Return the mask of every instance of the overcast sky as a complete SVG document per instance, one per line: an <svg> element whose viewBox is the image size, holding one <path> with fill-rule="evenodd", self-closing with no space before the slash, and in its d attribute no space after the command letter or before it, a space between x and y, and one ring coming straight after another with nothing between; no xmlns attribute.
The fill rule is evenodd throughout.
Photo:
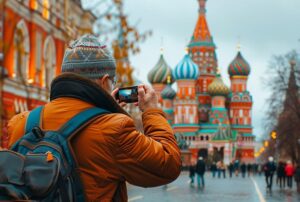
<svg viewBox="0 0 300 202"><path fill-rule="evenodd" d="M217 53L219 66L221 69L224 81L229 86L229 80L227 70L229 63L233 60L237 53L237 44L240 38L242 54L251 66L251 74L249 78L248 85L254 101L253 112L253 116L254 134L258 136L263 135L263 112L267 106L265 102L268 95L268 89L264 86L263 81L270 60L272 55L283 54L293 49L300 50L300 11L300 0L207 0L207 19L211 33L217 46ZM198 0L125 0L125 12L129 15L131 24L138 22L138 26L139 30L152 30L154 35L141 45L141 54L131 57L132 64L136 69L135 75L143 81L147 82L147 74L156 63L159 57L161 42L162 37L163 41L165 59L172 68L181 60L184 54L184 49L191 37L198 17Z"/></svg>

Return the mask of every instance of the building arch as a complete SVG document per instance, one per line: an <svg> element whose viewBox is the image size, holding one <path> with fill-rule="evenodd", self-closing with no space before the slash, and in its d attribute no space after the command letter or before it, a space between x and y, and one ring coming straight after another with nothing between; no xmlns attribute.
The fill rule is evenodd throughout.
<svg viewBox="0 0 300 202"><path fill-rule="evenodd" d="M14 57L13 76L17 79L23 80L27 82L29 74L29 56L30 50L29 33L28 28L23 18L17 24L15 29L13 46L14 48Z"/></svg>
<svg viewBox="0 0 300 202"><path fill-rule="evenodd" d="M56 70L56 49L54 40L52 36L48 36L45 40L44 44L43 55L44 66L43 73L43 86L47 88L50 88L50 85L52 81L55 76Z"/></svg>

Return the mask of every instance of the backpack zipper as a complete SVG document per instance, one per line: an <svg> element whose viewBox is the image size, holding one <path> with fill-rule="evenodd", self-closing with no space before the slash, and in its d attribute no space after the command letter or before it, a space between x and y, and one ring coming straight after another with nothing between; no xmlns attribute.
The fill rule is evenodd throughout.
<svg viewBox="0 0 300 202"><path fill-rule="evenodd" d="M37 145L33 145L33 144L26 140L22 140L19 144L20 145L22 145L29 148L33 150L37 148L39 146L48 146L53 148L58 152L59 152L62 158L63 158L63 162L66 169L68 167L67 162L68 162L63 153L61 149L61 148L58 147L54 144L44 141L39 142Z"/></svg>

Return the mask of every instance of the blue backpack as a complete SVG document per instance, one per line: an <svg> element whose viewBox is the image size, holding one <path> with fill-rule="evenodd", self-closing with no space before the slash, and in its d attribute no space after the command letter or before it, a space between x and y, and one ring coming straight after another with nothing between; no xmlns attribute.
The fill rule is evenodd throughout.
<svg viewBox="0 0 300 202"><path fill-rule="evenodd" d="M74 201L79 202L84 201L84 190L78 174L78 169L76 159L73 154L73 151L70 145L70 140L83 129L96 119L99 116L110 112L99 108L90 108L74 116L57 131L43 131L40 126L41 114L43 107L38 107L29 114L26 125L26 131L24 136L18 141L14 145L10 150L6 150L0 151L0 200L35 200L45 202L62 201L60 202Z"/></svg>

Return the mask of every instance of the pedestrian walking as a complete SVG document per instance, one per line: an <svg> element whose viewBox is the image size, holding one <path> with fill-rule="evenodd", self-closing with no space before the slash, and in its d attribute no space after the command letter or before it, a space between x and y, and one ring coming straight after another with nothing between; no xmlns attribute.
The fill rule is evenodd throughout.
<svg viewBox="0 0 300 202"><path fill-rule="evenodd" d="M276 170L276 166L274 162L274 158L270 156L268 159L268 161L264 166L263 168L265 173L265 177L266 181L267 189L271 191L272 189L273 177L274 173Z"/></svg>
<svg viewBox="0 0 300 202"><path fill-rule="evenodd" d="M252 165L249 163L248 162L247 169L248 176L249 178L252 172Z"/></svg>
<svg viewBox="0 0 300 202"><path fill-rule="evenodd" d="M221 161L220 168L220 170L223 176L223 178L226 178L226 166L223 161Z"/></svg>
<svg viewBox="0 0 300 202"><path fill-rule="evenodd" d="M195 165L192 163L190 163L189 170L190 184L193 185L194 184L195 170Z"/></svg>
<svg viewBox="0 0 300 202"><path fill-rule="evenodd" d="M232 162L231 162L228 167L229 177L232 178L232 175L234 171L234 166Z"/></svg>
<svg viewBox="0 0 300 202"><path fill-rule="evenodd" d="M68 132L75 127L78 121L83 122L86 115L96 114L95 116L72 133L72 141L63 142L65 148L69 143L72 153L67 153L68 163L73 153L73 158L77 160L76 170L69 170L72 176L79 174L75 181L59 178L57 188L73 184L67 188L77 187L75 198L68 198L70 189L59 189L58 194L63 194L63 201L118 201L122 202L128 200L126 182L145 187L151 187L163 185L171 182L179 176L181 165L180 151L176 142L172 128L159 106L157 94L152 87L145 85L138 85L138 107L142 113L142 120L144 127L144 134L136 130L133 119L122 107L126 103L119 103L115 96L119 89L114 89L116 78L116 63L107 46L98 41L98 37L90 35L84 35L67 47L62 62L62 74L55 78L51 85L50 102L42 108L38 108L34 111L21 113L12 118L8 125L8 133L10 137L10 147L24 135L23 129L33 125L36 129L41 119L43 131L54 131L64 125L62 131ZM53 162L54 157L47 152L47 161ZM43 134L40 130L35 130L36 136ZM40 116L39 118L31 122L26 121ZM60 130L52 134L61 135ZM102 115L98 116L101 111ZM69 122L72 118L73 122Z"/></svg>
<svg viewBox="0 0 300 202"><path fill-rule="evenodd" d="M198 159L198 161L196 165L197 181L198 186L200 189L200 184L202 184L202 188L206 187L205 186L204 173L205 175L206 168L205 161L204 163L203 157L200 156Z"/></svg>
<svg viewBox="0 0 300 202"><path fill-rule="evenodd" d="M277 180L278 178L277 184L279 184L280 188L285 188L285 180L286 176L285 171L285 163L281 161L278 163L277 174Z"/></svg>
<svg viewBox="0 0 300 202"><path fill-rule="evenodd" d="M239 173L239 172L240 166L239 168L240 164L239 166L239 160L235 160L234 167L235 172L235 176L238 177Z"/></svg>
<svg viewBox="0 0 300 202"><path fill-rule="evenodd" d="M300 165L298 164L295 171L295 179L297 187L297 192L300 193Z"/></svg>
<svg viewBox="0 0 300 202"><path fill-rule="evenodd" d="M288 161L286 166L285 168L285 172L287 180L287 186L290 188L292 188L293 177L295 170L295 169L291 161Z"/></svg>
<svg viewBox="0 0 300 202"><path fill-rule="evenodd" d="M218 161L216 165L217 165L217 173L219 179L221 176L221 161Z"/></svg>
<svg viewBox="0 0 300 202"><path fill-rule="evenodd" d="M255 175L256 176L258 172L258 165L259 164L255 163L253 165L253 175Z"/></svg>
<svg viewBox="0 0 300 202"><path fill-rule="evenodd" d="M245 178L246 174L247 167L245 163L243 162L241 165L241 169L242 177Z"/></svg>
<svg viewBox="0 0 300 202"><path fill-rule="evenodd" d="M212 176L214 179L217 171L217 167L216 162L213 162L210 168L212 175Z"/></svg>
<svg viewBox="0 0 300 202"><path fill-rule="evenodd" d="M262 175L263 171L263 165L261 163L257 165L257 171L260 177Z"/></svg>

